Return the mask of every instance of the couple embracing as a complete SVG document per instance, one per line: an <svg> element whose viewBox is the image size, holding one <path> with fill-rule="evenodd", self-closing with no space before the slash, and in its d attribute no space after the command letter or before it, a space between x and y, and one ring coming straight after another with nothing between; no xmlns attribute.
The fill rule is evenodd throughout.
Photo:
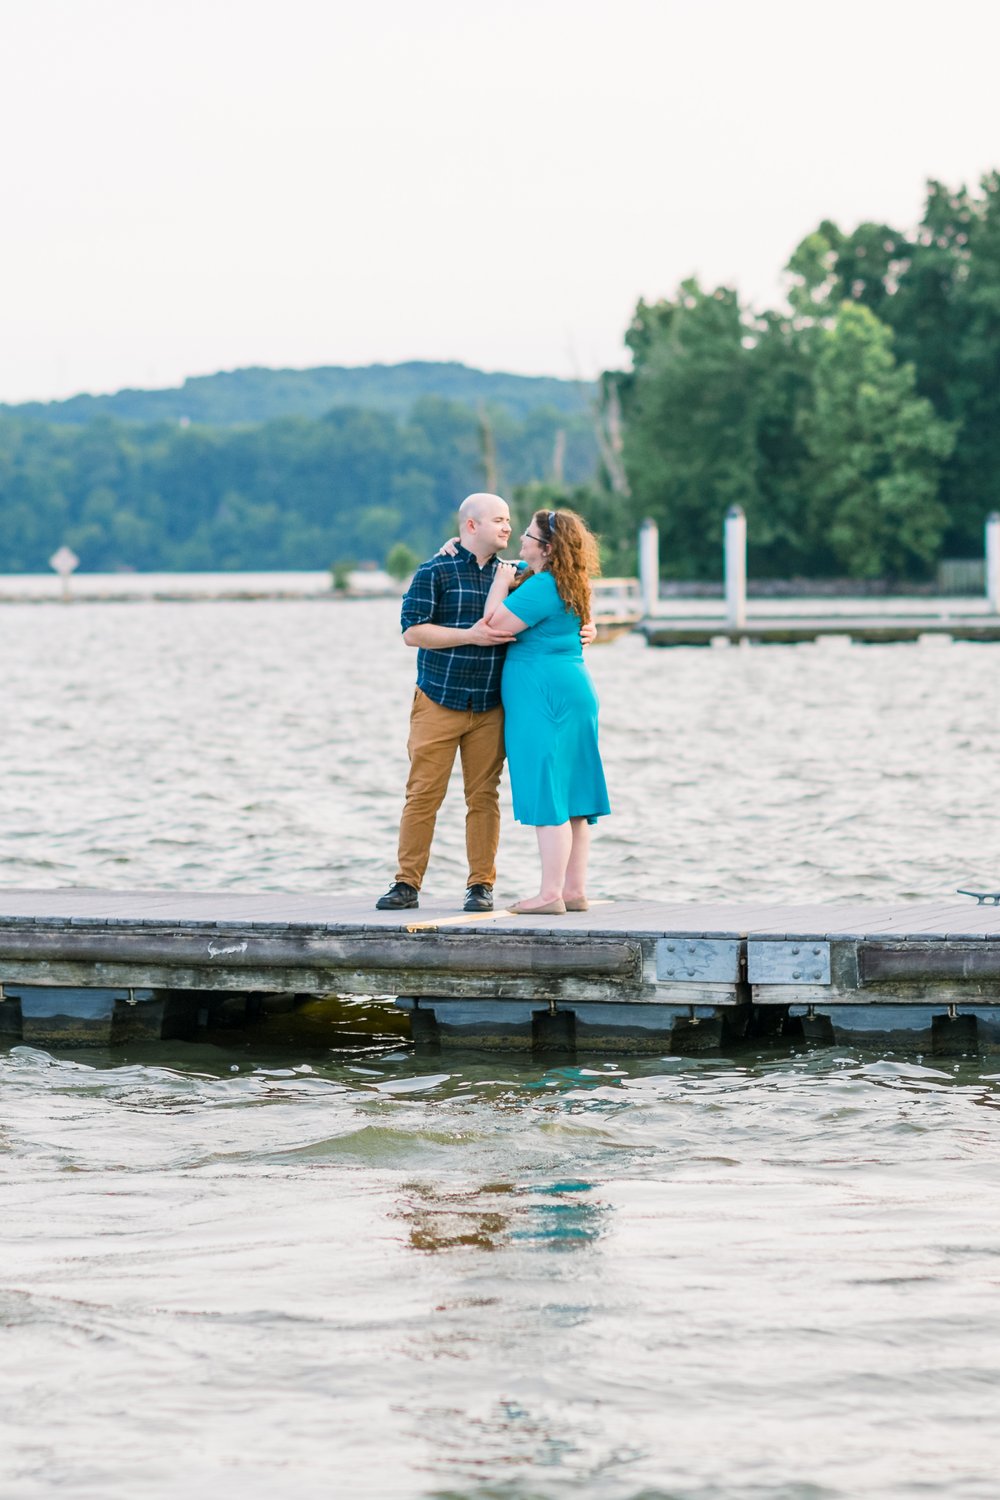
<svg viewBox="0 0 1000 1500"><path fill-rule="evenodd" d="M470 494L459 509L459 536L417 570L402 604L403 641L419 650L408 746L410 769L399 835L396 881L375 905L384 911L417 907L438 811L446 792L456 752L460 753L467 807L466 838L469 872L464 911L491 912L500 824L498 787L505 757L509 761L515 820L535 827L542 867L539 894L514 903L511 912L545 914L587 910L586 879L591 824L610 810L597 739L598 700L581 652L596 633L590 618L590 580L599 569L596 540L571 510L537 511L521 537L520 565L499 559L513 534L508 506L498 495Z"/></svg>

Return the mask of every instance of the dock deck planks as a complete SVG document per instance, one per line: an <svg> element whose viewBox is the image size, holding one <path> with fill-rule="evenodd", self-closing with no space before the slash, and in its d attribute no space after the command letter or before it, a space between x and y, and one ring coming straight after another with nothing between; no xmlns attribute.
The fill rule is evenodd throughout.
<svg viewBox="0 0 1000 1500"><path fill-rule="evenodd" d="M497 911L481 918L462 913L457 906L427 899L418 908L400 912L376 911L371 896L229 892L109 891L88 888L0 890L0 928L38 924L69 929L77 925L186 927L322 929L333 932L394 932L417 928L498 934L692 936L744 939L757 937L874 939L883 935L916 940L987 939L1000 936L1000 905L978 905L967 897L921 902L819 904L658 902L637 900L595 901L588 912L536 918Z"/></svg>

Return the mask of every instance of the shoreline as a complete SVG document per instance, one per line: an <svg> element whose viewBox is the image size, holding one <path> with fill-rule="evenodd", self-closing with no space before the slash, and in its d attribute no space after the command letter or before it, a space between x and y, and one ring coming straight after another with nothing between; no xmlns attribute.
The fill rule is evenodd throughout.
<svg viewBox="0 0 1000 1500"><path fill-rule="evenodd" d="M398 599L402 592L376 573L368 587L354 583L348 590L334 589L328 570L295 572L283 570L274 572L136 573L77 573L65 583L58 576L43 574L0 574L0 604L31 604L239 602ZM371 576L361 569L359 577Z"/></svg>

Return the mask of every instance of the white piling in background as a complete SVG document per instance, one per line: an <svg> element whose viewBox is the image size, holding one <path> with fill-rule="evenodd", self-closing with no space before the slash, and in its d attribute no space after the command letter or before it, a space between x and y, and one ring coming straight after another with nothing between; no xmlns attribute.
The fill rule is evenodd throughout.
<svg viewBox="0 0 1000 1500"><path fill-rule="evenodd" d="M654 521L648 518L642 522L639 533L638 556L638 566L643 615L647 618L655 614L658 606L660 569L659 562L659 539L658 528Z"/></svg>
<svg viewBox="0 0 1000 1500"><path fill-rule="evenodd" d="M746 625L746 518L742 507L733 504L726 513L724 530L724 560L726 619L730 628L740 628Z"/></svg>
<svg viewBox="0 0 1000 1500"><path fill-rule="evenodd" d="M986 590L990 613L1000 614L1000 512L994 511L987 518L985 532Z"/></svg>

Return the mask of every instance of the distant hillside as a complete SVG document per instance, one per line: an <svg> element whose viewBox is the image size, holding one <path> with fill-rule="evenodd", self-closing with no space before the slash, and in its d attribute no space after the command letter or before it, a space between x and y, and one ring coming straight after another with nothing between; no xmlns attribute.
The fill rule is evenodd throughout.
<svg viewBox="0 0 1000 1500"><path fill-rule="evenodd" d="M56 422L0 411L0 573L43 572L57 547L70 546L86 571L147 570L314 569L353 559L383 560L396 542L403 541L420 556L428 556L453 529L455 508L465 494L490 485L517 502L519 487L561 479L569 490L592 480L597 462L595 435L587 413L570 415L537 406L521 421L494 405L487 444L476 407L424 394L408 416L351 405L334 406L318 417L284 416L253 424L164 421L127 422L108 414L88 423Z"/></svg>
<svg viewBox="0 0 1000 1500"><path fill-rule="evenodd" d="M591 387L555 378L484 372L461 364L418 361L393 365L374 365L356 368L332 366L306 370L250 368L187 379L180 388L153 390L124 390L108 395L80 395L61 401L0 405L0 413L40 419L48 423L83 425L102 415L127 422L144 423L188 421L218 427L252 425L287 416L315 418L335 407L354 406L407 418L420 398L435 397L465 405L500 408L519 421L540 408L549 408L570 416L585 413Z"/></svg>

